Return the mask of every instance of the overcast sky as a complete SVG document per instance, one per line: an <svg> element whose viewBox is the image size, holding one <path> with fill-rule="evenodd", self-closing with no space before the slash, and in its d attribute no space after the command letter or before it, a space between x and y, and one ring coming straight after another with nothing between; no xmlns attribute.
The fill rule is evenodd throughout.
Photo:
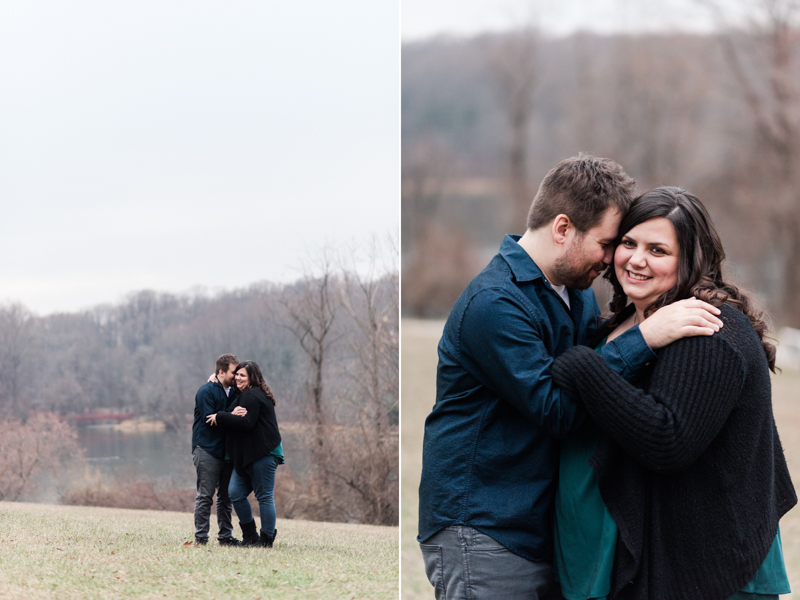
<svg viewBox="0 0 800 600"><path fill-rule="evenodd" d="M108 0L3 0L0 11L0 302L19 301L38 314L75 310L121 299L129 292L144 289L179 293L199 285L212 290L238 288L260 280L286 281L297 277L297 266L324 243L343 244L397 231L399 224L399 8L397 2L381 0L341 0L334 2Z"/></svg>
<svg viewBox="0 0 800 600"><path fill-rule="evenodd" d="M696 0L660 0L653 2L637 0L402 0L402 37L404 41L413 41L441 34L462 36L491 31L499 31L529 23L534 23L550 34L563 35L582 30L604 33L661 30L708 31L713 27L708 11L702 8ZM741 12L742 0L718 0L728 16L733 17Z"/></svg>

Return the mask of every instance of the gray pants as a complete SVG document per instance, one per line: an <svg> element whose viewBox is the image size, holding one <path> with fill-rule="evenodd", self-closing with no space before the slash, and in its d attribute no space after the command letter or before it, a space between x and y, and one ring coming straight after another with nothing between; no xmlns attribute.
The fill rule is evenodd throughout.
<svg viewBox="0 0 800 600"><path fill-rule="evenodd" d="M470 527L462 526L451 526L439 532L420 545L428 578L435 589L436 600L539 600L545 598L552 585L551 564L546 562L532 562L513 553L492 538Z"/></svg>
<svg viewBox="0 0 800 600"><path fill-rule="evenodd" d="M193 449L193 463L196 469L197 479L197 492L194 511L195 531L195 539L202 542L207 542L210 525L210 512L215 492L218 488L216 509L219 532L218 540L230 539L233 532L231 518L232 505L228 493L228 486L232 470L232 464L212 456L198 446Z"/></svg>

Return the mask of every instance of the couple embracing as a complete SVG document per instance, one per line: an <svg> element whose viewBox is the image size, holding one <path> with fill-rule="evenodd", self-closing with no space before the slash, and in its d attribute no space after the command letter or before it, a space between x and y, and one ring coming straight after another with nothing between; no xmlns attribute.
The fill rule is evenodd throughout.
<svg viewBox="0 0 800 600"><path fill-rule="evenodd" d="M197 475L197 491L194 514L195 526L195 546L205 545L208 541L210 515L215 489L217 493L216 511L219 530L218 543L224 546L251 546L272 547L277 534L274 486L277 466L284 463L282 443L275 412L275 397L259 366L253 361L239 362L234 354L225 354L216 359L215 374L196 393L192 439L192 453ZM258 533L248 497L251 492L255 494L260 509L261 529ZM232 506L236 511L243 536L241 541L234 538L231 517Z"/></svg>
<svg viewBox="0 0 800 600"><path fill-rule="evenodd" d="M427 574L439 599L696 599L700 600L765 599L789 592L777 522L797 501L773 420L769 371L774 369L775 347L767 341L765 320L746 293L724 278L722 244L705 208L695 196L680 188L662 186L634 198L635 183L615 161L583 155L563 161L546 175L531 207L524 236L505 236L499 252L456 301L440 340L436 403L426 421L419 512L419 540ZM612 283L611 317L603 320L590 284L610 265L604 277Z"/></svg>

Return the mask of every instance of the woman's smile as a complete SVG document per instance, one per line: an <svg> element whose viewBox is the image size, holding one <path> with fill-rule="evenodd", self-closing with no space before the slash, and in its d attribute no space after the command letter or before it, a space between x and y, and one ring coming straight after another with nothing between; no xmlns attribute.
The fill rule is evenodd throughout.
<svg viewBox="0 0 800 600"><path fill-rule="evenodd" d="M236 371L235 378L236 385L239 390L243 390L249 387L249 378L246 369L242 368Z"/></svg>
<svg viewBox="0 0 800 600"><path fill-rule="evenodd" d="M627 274L629 278L636 282L637 281L645 281L653 278L648 276L638 274L631 271L626 271Z"/></svg>
<svg viewBox="0 0 800 600"><path fill-rule="evenodd" d="M679 247L674 227L668 219L659 217L644 222L634 227L625 234L615 252L614 263L616 274L625 294L636 306L640 314L663 294L676 286L678 277Z"/></svg>

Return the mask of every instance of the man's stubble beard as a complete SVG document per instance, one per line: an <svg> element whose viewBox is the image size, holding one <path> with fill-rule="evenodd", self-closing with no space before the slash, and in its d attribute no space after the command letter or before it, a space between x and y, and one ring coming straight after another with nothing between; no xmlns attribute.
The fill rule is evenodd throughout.
<svg viewBox="0 0 800 600"><path fill-rule="evenodd" d="M588 289L592 284L596 277L591 273L597 269L601 273L605 270L606 265L602 263L597 263L587 266L585 262L578 253L578 249L574 247L556 261L553 267L553 274L555 278L568 288L583 290Z"/></svg>

